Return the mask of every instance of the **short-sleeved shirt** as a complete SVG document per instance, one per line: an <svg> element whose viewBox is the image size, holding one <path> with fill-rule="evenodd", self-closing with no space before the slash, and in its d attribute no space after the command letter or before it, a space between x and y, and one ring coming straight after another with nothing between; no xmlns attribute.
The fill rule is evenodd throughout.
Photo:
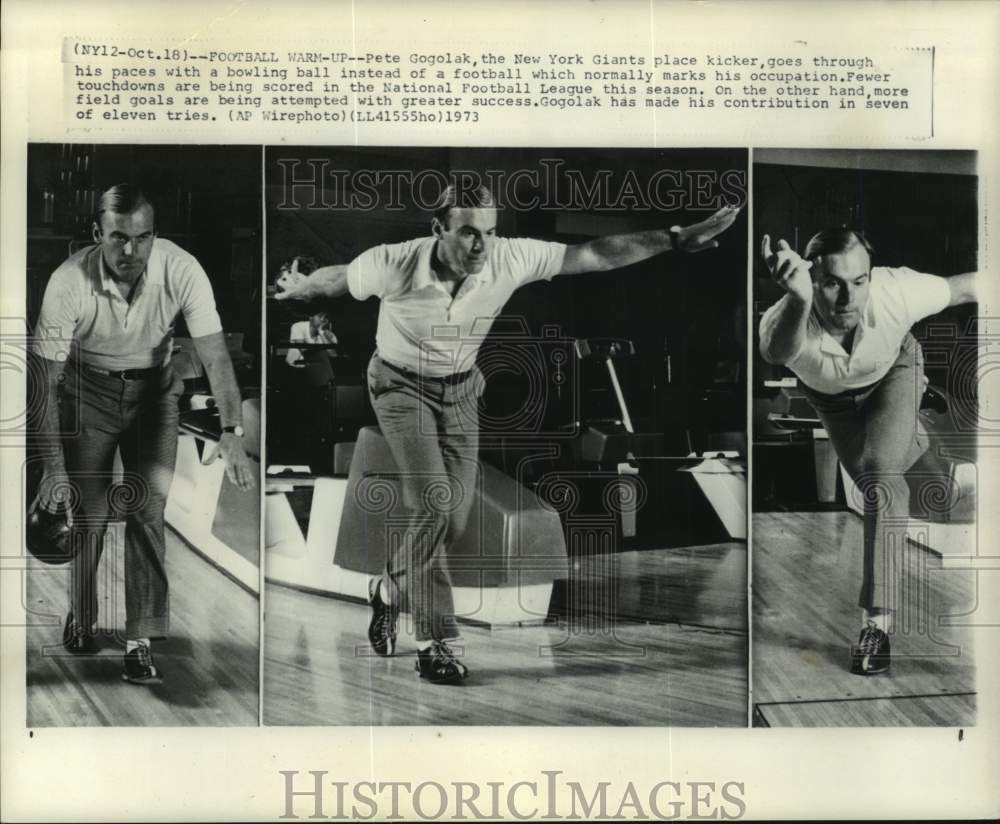
<svg viewBox="0 0 1000 824"><path fill-rule="evenodd" d="M314 335L311 330L311 325L309 319L292 323L289 334L289 342L294 343L321 344L338 344L338 339L332 330L328 328L321 331L319 335ZM291 347L287 350L285 359L288 364L294 366L303 366L303 352L297 348Z"/></svg>
<svg viewBox="0 0 1000 824"><path fill-rule="evenodd" d="M137 283L131 302L125 300L105 266L100 245L80 250L59 266L49 279L35 331L34 352L48 360L64 360L70 355L72 342L76 343L76 358L85 364L108 370L138 369L167 364L170 359L176 318L182 314L191 337L200 337L221 331L222 327L208 276L194 257L169 240L155 238L145 271Z"/></svg>
<svg viewBox="0 0 1000 824"><path fill-rule="evenodd" d="M313 344L338 344L338 339L332 330L328 328L323 330L318 334L313 334L311 328L310 320L304 320L293 323L290 328L289 337L289 341L293 342Z"/></svg>
<svg viewBox="0 0 1000 824"><path fill-rule="evenodd" d="M549 280L561 270L566 248L562 243L519 238L497 238L493 243L482 271L466 277L453 298L430 267L437 240L433 236L395 244L374 247L362 253L349 264L347 274L348 287L353 297L363 300L375 295L381 299L376 339L379 355L388 361L428 376L446 376L472 369L475 357L493 322L515 289L536 280Z"/></svg>
<svg viewBox="0 0 1000 824"><path fill-rule="evenodd" d="M825 394L836 394L873 385L886 375L898 357L903 339L917 321L940 311L950 304L950 290L947 279L914 271L908 268L875 267L871 271L870 289L867 303L861 314L850 354L823 327L814 308L808 319L806 335L802 347L786 364L807 387ZM766 342L776 318L780 302L767 310L760 323L761 340Z"/></svg>

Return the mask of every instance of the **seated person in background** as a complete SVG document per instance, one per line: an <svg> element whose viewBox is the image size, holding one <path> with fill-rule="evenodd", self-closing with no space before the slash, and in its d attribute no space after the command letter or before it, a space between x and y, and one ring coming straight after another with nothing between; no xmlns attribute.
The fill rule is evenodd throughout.
<svg viewBox="0 0 1000 824"><path fill-rule="evenodd" d="M306 320L293 323L289 335L289 341L294 343L323 344L337 344L338 340L332 329L328 315L324 310L312 315ZM289 348L286 354L286 364L301 369L305 364L305 359L302 351L296 348Z"/></svg>
<svg viewBox="0 0 1000 824"><path fill-rule="evenodd" d="M311 315L307 320L297 321L291 325L288 340L294 342L316 344L337 344L337 339L331 328L329 317L325 311L320 311ZM308 256L297 256L281 264L276 282L279 292L285 293L301 284L319 265L316 260ZM304 357L302 351L296 348L289 348L286 354L286 362L289 366L300 368L304 366Z"/></svg>

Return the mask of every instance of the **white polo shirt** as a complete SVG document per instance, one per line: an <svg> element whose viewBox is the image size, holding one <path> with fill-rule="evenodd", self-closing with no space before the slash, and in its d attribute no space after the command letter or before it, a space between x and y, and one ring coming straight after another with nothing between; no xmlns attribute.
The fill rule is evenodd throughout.
<svg viewBox="0 0 1000 824"><path fill-rule="evenodd" d="M875 267L871 271L870 292L855 333L852 350L849 354L822 326L814 308L808 319L806 336L800 351L786 364L808 387L825 394L835 394L872 385L886 375L898 357L903 339L917 321L940 311L950 304L950 289L946 278L920 273L908 268ZM760 339L766 343L774 324L780 302L767 310L760 323Z"/></svg>
<svg viewBox="0 0 1000 824"><path fill-rule="evenodd" d="M310 320L304 320L293 323L290 328L289 337L289 342L295 342L313 344L338 344L338 339L332 330L328 328L323 330L317 335L312 334Z"/></svg>
<svg viewBox="0 0 1000 824"><path fill-rule="evenodd" d="M363 300L375 295L381 299L376 338L379 355L388 361L428 376L446 376L471 369L475 363L475 357L493 322L516 288L536 280L549 280L561 270L566 248L566 244L519 238L498 238L494 242L482 271L466 277L453 298L431 269L431 257L437 240L432 236L395 244L378 246L365 251L349 264L347 272L348 287L353 297Z"/></svg>
<svg viewBox="0 0 1000 824"><path fill-rule="evenodd" d="M137 369L166 364L170 360L175 320L182 313L192 338L222 331L209 278L194 257L169 240L156 237L145 271L139 280L130 303L125 300L105 268L100 246L87 247L74 254L53 273L47 284L35 332L34 353L50 360L64 360L69 356L72 340L77 342L77 357L85 364L109 370Z"/></svg>

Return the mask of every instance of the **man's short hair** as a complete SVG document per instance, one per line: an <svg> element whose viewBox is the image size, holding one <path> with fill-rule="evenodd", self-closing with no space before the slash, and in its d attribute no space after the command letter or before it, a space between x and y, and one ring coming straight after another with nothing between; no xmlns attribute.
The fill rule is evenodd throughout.
<svg viewBox="0 0 1000 824"><path fill-rule="evenodd" d="M497 206L495 199L489 188L484 185L462 185L451 183L444 189L435 204L433 210L433 214L447 229L447 219L450 211L455 208L484 208Z"/></svg>
<svg viewBox="0 0 1000 824"><path fill-rule="evenodd" d="M156 213L152 203L137 185L126 183L122 183L111 187L100 196L94 214L94 221L100 229L102 215L106 212L114 214L128 214L144 206L148 206Z"/></svg>
<svg viewBox="0 0 1000 824"><path fill-rule="evenodd" d="M803 258L815 263L818 258L828 255L842 254L860 245L868 252L870 258L874 256L874 249L861 231L850 228L841 227L822 230L812 237L807 244L803 253Z"/></svg>

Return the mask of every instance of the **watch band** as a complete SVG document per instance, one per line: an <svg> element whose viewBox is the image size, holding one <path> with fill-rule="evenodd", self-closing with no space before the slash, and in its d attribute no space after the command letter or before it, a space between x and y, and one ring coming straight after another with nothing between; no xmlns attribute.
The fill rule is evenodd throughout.
<svg viewBox="0 0 1000 824"><path fill-rule="evenodd" d="M242 425L234 425L232 426L225 426L220 429L223 434L233 434L238 437L244 437L244 429Z"/></svg>
<svg viewBox="0 0 1000 824"><path fill-rule="evenodd" d="M671 249L674 250L683 251L683 246L680 239L680 234L681 228L679 225L675 225L669 228L669 237L671 245Z"/></svg>

